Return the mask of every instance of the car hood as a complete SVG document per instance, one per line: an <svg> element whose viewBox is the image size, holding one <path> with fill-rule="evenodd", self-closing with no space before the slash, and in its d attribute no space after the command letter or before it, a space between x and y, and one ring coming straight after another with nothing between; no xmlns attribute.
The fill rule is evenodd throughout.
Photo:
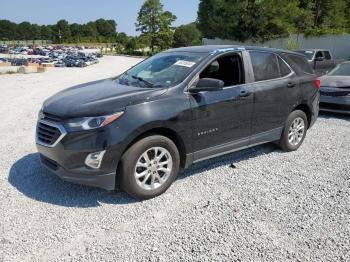
<svg viewBox="0 0 350 262"><path fill-rule="evenodd" d="M80 117L97 116L110 114L122 109L129 105L140 103L151 100L165 93L166 89L155 88L157 89L144 88L121 85L114 79L107 79L83 84L66 89L56 94L45 101L43 105L43 112L54 115L61 118L69 118Z"/></svg>
<svg viewBox="0 0 350 262"><path fill-rule="evenodd" d="M346 88L350 88L350 76L329 76L328 75L320 77L321 85L321 87L329 87Z"/></svg>
<svg viewBox="0 0 350 262"><path fill-rule="evenodd" d="M324 76L320 78L321 84L321 86L320 91L321 95L330 96L338 96L336 97L342 96L346 96L350 94L350 77L344 76Z"/></svg>

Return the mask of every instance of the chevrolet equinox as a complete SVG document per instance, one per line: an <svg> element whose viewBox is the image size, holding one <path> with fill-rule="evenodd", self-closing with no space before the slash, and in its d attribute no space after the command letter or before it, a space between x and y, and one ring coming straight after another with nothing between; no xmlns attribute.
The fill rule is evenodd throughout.
<svg viewBox="0 0 350 262"><path fill-rule="evenodd" d="M66 181L113 190L118 186L134 197L140 199L148 199L164 193L175 180L180 168L185 168L197 162L264 143L275 142L285 151L293 151L298 149L304 140L307 130L314 124L318 115L320 83L304 56L300 54L282 50L254 47L222 46L203 46L174 49L163 52L143 61L117 77L83 84L63 90L45 101L39 113L36 134L36 142L42 164Z"/></svg>

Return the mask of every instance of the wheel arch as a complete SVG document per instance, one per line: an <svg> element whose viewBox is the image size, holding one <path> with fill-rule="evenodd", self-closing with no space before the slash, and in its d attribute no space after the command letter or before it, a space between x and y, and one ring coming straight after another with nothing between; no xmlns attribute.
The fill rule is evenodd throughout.
<svg viewBox="0 0 350 262"><path fill-rule="evenodd" d="M185 167L186 163L186 155L188 150L187 149L183 137L180 135L174 130L170 128L164 127L155 127L142 132L142 133L136 135L128 144L124 149L121 155L122 155L134 144L138 141L146 137L153 135L161 135L166 137L173 141L177 148L179 152L180 158L180 167Z"/></svg>
<svg viewBox="0 0 350 262"><path fill-rule="evenodd" d="M309 129L312 117L312 113L311 109L307 104L303 103L302 103L298 105L292 110L292 112L297 110L301 110L302 111L306 114L308 123L308 127Z"/></svg>

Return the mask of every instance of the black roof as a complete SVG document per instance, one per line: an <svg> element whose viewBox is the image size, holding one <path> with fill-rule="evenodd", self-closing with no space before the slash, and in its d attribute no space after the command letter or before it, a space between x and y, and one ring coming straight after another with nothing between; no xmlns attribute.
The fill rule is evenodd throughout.
<svg viewBox="0 0 350 262"><path fill-rule="evenodd" d="M250 46L230 45L204 45L202 46L196 46L184 47L167 50L166 52L188 52L207 53L220 52L240 50L254 50L265 51L269 51L277 53L289 53L298 55L302 55L299 53L293 52L286 50L271 48L255 46Z"/></svg>

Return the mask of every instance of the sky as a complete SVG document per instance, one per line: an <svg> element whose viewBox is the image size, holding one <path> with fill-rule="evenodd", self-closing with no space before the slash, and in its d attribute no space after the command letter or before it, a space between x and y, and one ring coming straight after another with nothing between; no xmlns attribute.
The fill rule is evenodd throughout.
<svg viewBox="0 0 350 262"><path fill-rule="evenodd" d="M107 19L114 19L117 23L117 31L126 33L130 35L135 35L139 34L135 30L135 24L138 12L144 1L142 0L61 0L57 1L51 0L0 0L0 19L6 19L17 23L25 21L41 25L46 24L54 24L61 19L65 19L70 23L84 23L102 18ZM174 25L176 26L192 22L196 20L199 0L161 0L164 6L164 11L170 11L178 17Z"/></svg>

